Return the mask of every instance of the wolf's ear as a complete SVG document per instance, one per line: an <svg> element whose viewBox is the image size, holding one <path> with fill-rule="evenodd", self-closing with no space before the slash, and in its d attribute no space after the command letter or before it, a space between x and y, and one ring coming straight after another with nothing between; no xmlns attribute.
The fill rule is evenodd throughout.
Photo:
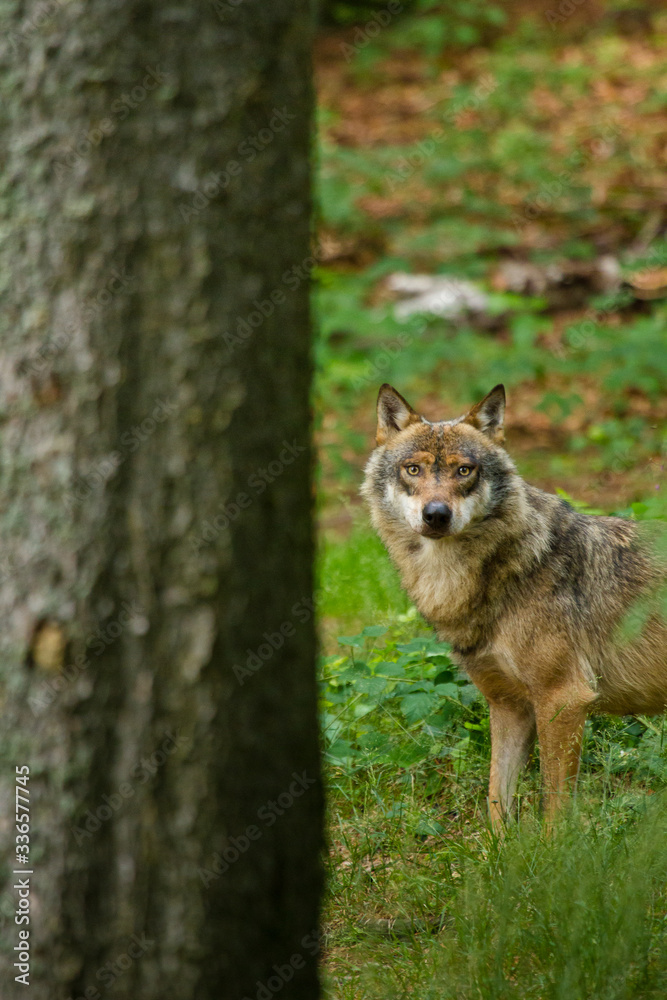
<svg viewBox="0 0 667 1000"><path fill-rule="evenodd" d="M471 409L464 419L464 422L471 424L492 439L495 443L500 444L504 441L504 418L506 397L504 386L500 384L492 389L482 400Z"/></svg>
<svg viewBox="0 0 667 1000"><path fill-rule="evenodd" d="M376 440L378 445L384 444L395 434L405 429L411 424L420 421L420 417L407 402L393 387L385 383L380 387L377 404L377 416L378 420Z"/></svg>

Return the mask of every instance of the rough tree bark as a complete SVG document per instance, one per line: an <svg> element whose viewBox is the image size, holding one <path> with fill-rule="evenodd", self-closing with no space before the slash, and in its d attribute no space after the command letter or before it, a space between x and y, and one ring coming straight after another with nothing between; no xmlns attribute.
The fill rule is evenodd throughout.
<svg viewBox="0 0 667 1000"><path fill-rule="evenodd" d="M79 997L239 1000L283 992L293 1000L317 997L317 925L321 801L317 757L311 562L308 329L310 61L311 14L307 0L206 0L9 3L0 7L0 177L2 324L0 346L1 452L0 579L2 719L0 754L1 996L27 995L15 978L20 928L30 928L30 993L33 1000ZM30 767L30 924L15 924L18 899L14 812L15 765Z"/></svg>

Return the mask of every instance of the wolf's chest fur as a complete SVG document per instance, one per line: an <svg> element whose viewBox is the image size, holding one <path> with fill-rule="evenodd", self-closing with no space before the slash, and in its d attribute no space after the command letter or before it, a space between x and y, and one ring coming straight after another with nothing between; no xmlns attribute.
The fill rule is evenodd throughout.
<svg viewBox="0 0 667 1000"><path fill-rule="evenodd" d="M493 657L494 669L516 679L516 664L526 627L510 606L517 578L513 568L515 559L509 554L506 562L479 553L479 545L456 539L436 542L423 539L418 541L388 543L388 548L400 573L404 587L422 615L435 629L440 639L449 642L471 674L481 655L487 665Z"/></svg>
<svg viewBox="0 0 667 1000"><path fill-rule="evenodd" d="M390 545L390 551L401 574L404 586L424 618L435 627L442 637L455 644L469 646L472 633L478 641L486 623L484 584L480 560L471 558L466 545L454 540L444 543L427 539Z"/></svg>
<svg viewBox="0 0 667 1000"><path fill-rule="evenodd" d="M450 643L456 656L480 688L492 688L501 696L528 697L530 677L522 664L526 639L530 629L522 610L512 606L511 593L516 590L516 579L510 584L511 568L497 563L491 568L487 561L476 556L465 543L444 544L425 540L409 554L409 561L401 560L399 564L404 586L424 618L434 627L439 638Z"/></svg>

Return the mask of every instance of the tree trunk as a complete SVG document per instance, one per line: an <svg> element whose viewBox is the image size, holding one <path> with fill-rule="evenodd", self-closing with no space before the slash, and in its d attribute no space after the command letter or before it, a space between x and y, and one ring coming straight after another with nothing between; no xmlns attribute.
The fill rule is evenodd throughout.
<svg viewBox="0 0 667 1000"><path fill-rule="evenodd" d="M317 997L317 931L321 805L317 749L309 425L309 171L311 15L307 0L81 3L51 0L3 8L0 68L2 265L0 594L3 700L0 764L3 873L0 996L27 996L20 981L20 931L29 930L30 998L256 999L282 992L292 1000ZM16 860L15 789L23 818L24 786L14 768L29 767L29 863Z"/></svg>

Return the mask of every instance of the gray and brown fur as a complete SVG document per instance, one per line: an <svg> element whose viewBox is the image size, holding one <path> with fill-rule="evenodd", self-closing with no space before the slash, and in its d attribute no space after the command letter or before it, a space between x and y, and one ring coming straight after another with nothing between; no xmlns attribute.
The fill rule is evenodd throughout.
<svg viewBox="0 0 667 1000"><path fill-rule="evenodd" d="M377 446L368 462L362 492L370 507L371 519L400 573L404 587L440 639L450 642L457 660L489 702L492 752L488 807L496 829L510 813L518 776L537 734L548 817L552 817L577 775L584 721L588 712L659 714L667 704L667 627L657 614L649 614L639 635L629 639L620 626L636 602L650 600L662 577L640 535L638 524L621 518L583 515L563 500L531 486L521 478L503 446L504 388L498 385L463 418L432 423L417 414L392 386L383 385L379 392Z"/></svg>

